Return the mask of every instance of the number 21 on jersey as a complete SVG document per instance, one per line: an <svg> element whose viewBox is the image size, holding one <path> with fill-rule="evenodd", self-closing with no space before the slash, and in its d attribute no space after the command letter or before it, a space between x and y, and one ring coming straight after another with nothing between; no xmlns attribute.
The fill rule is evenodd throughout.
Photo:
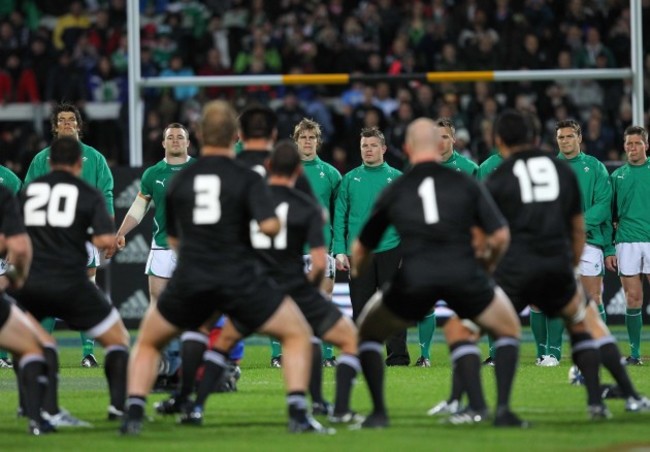
<svg viewBox="0 0 650 452"><path fill-rule="evenodd" d="M63 183L56 184L52 187L45 183L32 183L27 186L26 190L26 194L28 198L24 206L25 222L26 226L43 226L47 225L55 227L70 227L74 221L77 203L79 195L78 188L74 185Z"/></svg>
<svg viewBox="0 0 650 452"><path fill-rule="evenodd" d="M548 202L556 200L559 195L559 181L557 172L554 163L547 157L534 157L527 160L518 160L513 167L513 173L518 178L520 189L522 203L526 204L534 202Z"/></svg>
<svg viewBox="0 0 650 452"><path fill-rule="evenodd" d="M289 205L286 201L278 205L275 210L275 214L280 222L280 230L276 236L272 239L260 231L258 223L254 220L250 222L251 245L256 249L268 249L283 250L287 248L287 222L289 207Z"/></svg>

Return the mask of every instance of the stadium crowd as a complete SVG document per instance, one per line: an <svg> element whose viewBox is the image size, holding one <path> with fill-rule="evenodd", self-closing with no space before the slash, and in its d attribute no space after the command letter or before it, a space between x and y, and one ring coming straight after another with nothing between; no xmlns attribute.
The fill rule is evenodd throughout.
<svg viewBox="0 0 650 452"><path fill-rule="evenodd" d="M274 2L259 0L140 0L141 24L141 67L143 77L164 76L334 72L376 74L397 74L434 71L629 67L630 63L630 13L628 0L514 0L344 1L285 0ZM451 118L458 129L456 148L479 164L494 151L492 124L498 112L508 107L538 115L543 131L543 146L550 151L554 146L556 121L578 117L584 131L583 148L601 161L622 159L623 132L632 120L631 81L582 79L551 82L421 84L380 82L373 85L217 88L184 87L143 90L145 109L143 149L145 166L163 158L160 146L162 126L177 121L188 125L193 134L205 100L228 99L239 108L254 100L269 103L279 115L279 137L289 137L293 126L303 117L313 118L323 127L323 157L343 173L360 164L356 140L361 127L378 126L385 131L389 146L387 161L401 169L405 161L402 148L407 123L418 116ZM83 110L86 102L117 102L122 106L118 118L88 122L85 140L103 153L111 166L128 164L126 0L72 0L53 2L38 0L6 0L0 7L0 103L71 101ZM41 137L29 123L6 122L1 126L0 143L3 150L0 161L23 177L33 156L52 139L48 126ZM650 53L645 49L645 106L650 93ZM643 0L645 42L648 41L650 2Z"/></svg>

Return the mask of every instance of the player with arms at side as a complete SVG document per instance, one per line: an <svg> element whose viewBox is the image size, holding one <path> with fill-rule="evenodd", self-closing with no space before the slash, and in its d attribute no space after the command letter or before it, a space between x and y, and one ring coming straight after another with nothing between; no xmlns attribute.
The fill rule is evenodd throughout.
<svg viewBox="0 0 650 452"><path fill-rule="evenodd" d="M141 179L140 190L125 217L116 234L116 249L121 250L127 245L125 236L139 224L153 202L155 209L151 249L144 272L148 277L150 303L155 304L176 267L176 255L167 242L167 236L165 199L166 189L175 175L184 168L192 164L195 160L188 155L188 149L190 145L188 130L180 123L171 123L164 129L162 146L165 150L165 158L145 171ZM172 360L170 346L166 351L168 362ZM113 257L109 252L106 257ZM175 348L178 354L178 343ZM194 337L194 333L190 333L190 337ZM206 336L199 335L202 339Z"/></svg>
<svg viewBox="0 0 650 452"><path fill-rule="evenodd" d="M507 247L509 235L505 221L484 188L476 181L464 174L440 166L440 130L432 120L422 118L410 123L404 145L413 168L383 192L376 202L371 215L353 246L353 272L359 272L368 262L369 256L389 224L394 224L403 241L403 262L388 285L369 300L359 319L361 365L373 399L373 412L360 426L366 428L383 427L389 424L383 396L383 364L381 358L381 343L390 334L423 318L439 299L444 299L460 318L470 320L491 333L497 340L497 365L496 369L498 400L496 424L506 426L523 424L509 409L510 391L516 368L520 330L519 321L510 302L503 292L495 288L486 271L476 258L472 240L472 229L477 226L483 229L493 250L490 265L497 261ZM487 409L480 382L480 353L471 334L457 317L452 317L444 327L454 369L461 378L470 400L470 409L449 421L455 423L474 423L487 419Z"/></svg>
<svg viewBox="0 0 650 452"><path fill-rule="evenodd" d="M72 329L83 331L89 338L97 338L106 350L104 371L108 382L110 401L108 409L109 420L121 417L125 399L129 336L117 311L86 274L87 253L86 242L91 241L97 248L108 249L114 245L114 227L101 193L79 178L82 168L82 145L73 137L61 137L54 141L49 151L52 172L32 181L21 194L25 224L33 244L34 256L29 277L18 295L19 303L38 320L48 317L62 318ZM45 356L48 366L48 385L42 415L55 426L87 426L58 406L57 384L59 367L56 344L52 336L43 334Z"/></svg>
<svg viewBox="0 0 650 452"><path fill-rule="evenodd" d="M318 155L318 151L322 143L322 137L320 125L316 122L305 117L294 127L293 139L297 145L300 153L304 174L320 204L325 211L327 216L323 230L327 255L327 264L325 274L321 284L321 289L331 302L336 272L336 264L331 250L332 238L332 218L333 206L338 192L342 177L338 170L331 165L321 160ZM333 354L333 346L328 343L323 343L322 350L323 366L333 368L336 364L336 359ZM311 264L309 250L305 249L305 272L310 271Z"/></svg>
<svg viewBox="0 0 650 452"><path fill-rule="evenodd" d="M81 179L98 190L103 194L106 207L111 216L114 216L113 195L113 188L114 184L112 175L105 158L98 150L81 142L83 123L80 112L73 104L61 103L53 108L50 120L53 137L69 136L79 141L82 147L82 166ZM37 178L46 174L50 171L50 148L48 147L38 153L32 161L25 177L25 186ZM94 341L81 332L82 358L81 363L82 367L97 367L98 363L94 355ZM88 277L94 284L99 260L99 254L97 249L88 242L87 247L88 251L87 268ZM43 326L51 335L56 323L56 319L49 318L42 321Z"/></svg>
<svg viewBox="0 0 650 452"><path fill-rule="evenodd" d="M650 162L647 157L648 143L648 131L641 126L629 126L624 133L624 147L628 162L611 174L613 193L613 210L612 219L616 226L614 240L616 247L616 255L606 257L607 269L618 272L625 295L627 305L626 314L626 324L630 345L630 354L626 360L628 365L642 365L640 350L642 322L643 288L642 274L650 281Z"/></svg>
<svg viewBox="0 0 650 452"><path fill-rule="evenodd" d="M187 329L196 329L222 313L228 314L235 324L239 334L247 335L256 331L276 336L281 340L284 350L284 374L291 431L314 431L314 425L308 416L305 395L307 389L311 356L311 330L293 301L279 292L264 274L258 257L250 246L250 221L257 221L261 232L273 237L280 231L280 223L274 214L268 188L261 177L233 160L238 124L234 110L227 102L213 101L204 106L200 127L201 159L176 176L166 195L168 242L178 252L178 265L156 306L151 306L144 317L129 369L127 412L121 428L123 434L137 435L141 431L147 397L154 382L156 365L161 350L170 339ZM205 352L205 378L218 371L224 363L222 357L212 352Z"/></svg>

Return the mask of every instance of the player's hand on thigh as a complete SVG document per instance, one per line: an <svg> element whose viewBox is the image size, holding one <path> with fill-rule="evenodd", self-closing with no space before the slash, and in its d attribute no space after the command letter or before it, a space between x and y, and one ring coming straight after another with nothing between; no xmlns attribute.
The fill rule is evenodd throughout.
<svg viewBox="0 0 650 452"><path fill-rule="evenodd" d="M618 268L617 256L613 255L611 256L607 256L605 259L605 264L607 269L613 272L617 272Z"/></svg>

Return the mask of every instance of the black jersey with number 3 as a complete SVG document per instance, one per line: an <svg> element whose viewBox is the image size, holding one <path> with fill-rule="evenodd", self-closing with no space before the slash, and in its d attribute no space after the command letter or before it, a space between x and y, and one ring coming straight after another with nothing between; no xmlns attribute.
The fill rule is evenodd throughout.
<svg viewBox="0 0 650 452"><path fill-rule="evenodd" d="M492 174L486 183L489 191L509 223L511 234L511 249L504 258L509 259L516 257L516 253L526 254L531 253L540 255L561 254L566 255L571 252L572 217L581 213L581 200L577 179L569 166L544 152L536 150L518 152L508 158Z"/></svg>
<svg viewBox="0 0 650 452"><path fill-rule="evenodd" d="M321 207L305 194L293 188L282 186L270 186L275 213L281 223L281 231L272 239L262 234L253 226L251 230L251 240L254 248L264 256L266 261L273 264L270 269L271 275L278 281L284 281L288 278L304 281L304 271L303 252L305 243L311 248L324 247L323 226L323 219Z"/></svg>
<svg viewBox="0 0 650 452"><path fill-rule="evenodd" d="M46 275L54 277L65 274L85 277L88 258L85 243L90 240L92 235L110 234L114 232L113 222L107 210L103 195L97 190L71 173L63 171L54 171L31 182L21 193L21 197L24 221L33 244L33 259L30 275Z"/></svg>
<svg viewBox="0 0 650 452"><path fill-rule="evenodd" d="M419 163L386 188L376 201L372 213L358 239L368 248L373 249L379 241L388 224L394 225L400 235L404 260L416 257L429 265L434 264L436 269L431 276L440 280L450 277L459 277L473 271L477 265L472 246L471 226L479 226L489 234L507 224L486 190L474 179L464 174L446 168L434 162Z"/></svg>
<svg viewBox="0 0 650 452"><path fill-rule="evenodd" d="M237 259L254 258L250 242L250 220L260 222L274 216L272 203L269 190L261 176L230 158L218 156L200 158L195 164L181 171L174 179L167 193L167 215L168 235L181 239L178 265L180 269L190 265L194 268L216 264L235 264Z"/></svg>

